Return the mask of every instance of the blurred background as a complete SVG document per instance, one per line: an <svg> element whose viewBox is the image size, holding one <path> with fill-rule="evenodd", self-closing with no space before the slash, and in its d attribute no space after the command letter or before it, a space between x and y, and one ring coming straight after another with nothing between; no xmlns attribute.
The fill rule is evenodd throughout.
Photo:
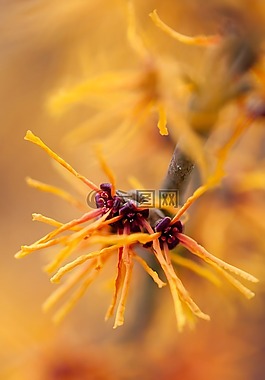
<svg viewBox="0 0 265 380"><path fill-rule="evenodd" d="M214 254L258 277L261 282L255 287L256 297L249 302L225 283L218 287L184 268L178 268L178 272L194 299L211 317L211 322L197 321L193 329L188 328L180 334L177 330L171 298L167 288L159 289L136 267L126 313L125 325L117 330L112 330L112 321L104 322L104 316L111 298L112 290L109 285L112 272L107 270L89 290L76 307L58 327L53 324L51 314L42 313L41 305L54 288L42 268L47 261L46 252L39 252L18 261L13 258L22 244L29 244L49 231L49 227L31 221L31 213L38 212L62 221L70 220L78 215L76 210L56 197L28 187L24 178L28 176L58 186L74 193L79 185L61 173L41 150L22 139L29 128L80 172L96 183L107 181L94 154L93 143L100 142L109 164L116 174L118 187L124 190L131 189L129 177L136 177L147 188L158 188L165 174L178 135L172 126L169 137L161 136L157 128L157 116L153 114L133 130L130 124L124 135L121 126L125 111L143 96L144 86L131 90L131 81L141 78L147 67L141 56L134 50L127 37L128 20L126 0L67 0L63 2L46 0L1 0L0 5L0 32L1 180L0 352L0 378L14 380L153 379L242 380L247 379L260 380L264 378L265 331L264 284L264 199L265 177L261 176L258 190L238 182L235 174L264 173L264 121L259 121L243 136L230 156L226 166L229 176L221 188L211 191L199 200L190 212L187 232ZM233 7L242 17L247 16L261 25L265 18L265 8L262 1L211 1L206 3L201 0L174 1L134 0L137 27L161 76L162 92L173 96L172 83L179 83L181 75L199 79L208 58L204 48L180 44L158 29L147 15L155 9L166 23L176 30L187 35L214 34L218 32L217 14L222 7ZM54 110L51 104L56 94L107 72L116 72L115 90L107 85L71 105ZM219 128L229 128L235 118L234 104L230 104L220 117ZM176 111L183 120L182 109L187 105L185 97L176 99ZM82 189L80 199L85 201L85 194Z"/></svg>

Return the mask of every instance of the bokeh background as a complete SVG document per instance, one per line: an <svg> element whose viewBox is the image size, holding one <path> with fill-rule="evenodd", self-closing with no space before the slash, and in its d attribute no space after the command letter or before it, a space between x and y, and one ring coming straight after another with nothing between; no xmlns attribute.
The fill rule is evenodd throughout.
<svg viewBox="0 0 265 380"><path fill-rule="evenodd" d="M45 252L40 252L21 260L15 260L14 255L21 245L33 242L48 231L48 227L31 221L31 213L38 212L66 222L76 216L76 210L50 194L43 194L27 186L24 178L29 176L73 191L68 176L61 175L44 153L22 139L29 128L81 172L97 184L106 180L94 155L93 145L95 141L101 143L108 162L115 172L119 187L125 190L130 188L129 177L134 176L148 188L157 188L165 174L173 148L172 139L158 135L155 115L123 141L124 136L118 133L117 119L104 114L110 103L124 100L117 94L105 93L78 103L61 113L50 112L49 101L58 91L109 71L122 72L129 70L141 72L143 64L128 42L126 34L127 28L126 2L119 0L66 0L62 2L46 0L0 0L0 92L1 196L0 337L0 379L16 380L140 379L262 380L264 376L265 333L264 282L264 190L233 195L229 191L231 184L210 192L197 202L189 217L188 231L211 252L259 277L261 282L255 287L256 297L249 302L227 285L217 287L185 269L179 269L180 275L195 300L212 318L211 322L197 321L193 329L188 328L181 334L177 331L172 303L168 289L157 289L155 284L149 283L139 268L135 268L135 275L127 308L125 326L113 331L111 321L104 323L104 315L111 299L110 274L107 270L91 288L68 317L58 327L53 324L51 314L42 313L41 305L54 288L41 268L46 262ZM213 10L221 6L233 6L244 14L249 13L260 22L265 19L265 8L261 1L212 1L206 4L203 0L173 1L134 1L138 25L154 56L166 60L198 76L206 58L201 48L181 45L155 27L148 15L155 7L163 20L177 30L188 35L216 33L216 23ZM261 120L241 140L226 166L232 178L234 173L264 169L264 124ZM81 125L87 128L87 136L79 141L72 141L68 133ZM102 114L102 122L93 124L89 121L97 112ZM225 114L222 122L227 125L230 121Z"/></svg>

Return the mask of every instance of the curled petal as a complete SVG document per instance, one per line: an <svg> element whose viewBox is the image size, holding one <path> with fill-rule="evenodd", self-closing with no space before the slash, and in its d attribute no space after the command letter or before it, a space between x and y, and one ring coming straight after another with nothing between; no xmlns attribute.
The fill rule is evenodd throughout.
<svg viewBox="0 0 265 380"><path fill-rule="evenodd" d="M162 21L158 15L156 10L149 14L149 15L156 26L178 41L184 43L188 45L203 46L215 45L220 41L220 37L217 35L207 36L201 35L192 37L186 36L182 34L177 32L171 28Z"/></svg>

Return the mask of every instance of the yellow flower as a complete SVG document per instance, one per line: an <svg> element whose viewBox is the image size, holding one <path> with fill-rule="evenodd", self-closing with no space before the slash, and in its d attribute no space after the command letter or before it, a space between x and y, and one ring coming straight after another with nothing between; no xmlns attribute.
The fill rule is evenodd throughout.
<svg viewBox="0 0 265 380"><path fill-rule="evenodd" d="M31 245L22 246L16 257L21 258L37 250L57 245L63 246L56 257L46 268L48 272L58 271L52 278L52 282L58 282L63 275L74 268L84 263L82 270L78 272L56 292L52 296L45 304L45 309L50 307L79 281L81 281L81 286L66 305L56 314L56 319L60 320L82 295L91 282L100 272L113 253L119 251L119 269L116 284L116 289L113 302L108 317L112 314L116 303L119 290L121 290L121 296L118 308L114 328L122 324L124 311L133 263L133 256L132 245L138 242L144 244L152 240L157 234L150 235L146 233L142 233L137 219L145 216L148 210L136 208L133 203L126 202L116 193L114 184L103 184L99 187L77 172L67 163L49 148L36 136L32 132L28 131L25 138L41 147L54 159L88 186L90 190L94 190L97 208L89 211L80 217L64 224L53 219L45 217L39 214L33 214L33 219L52 225L57 228ZM100 244L99 249L88 254L80 256L75 260L58 270L61 265L72 253L96 244ZM163 283L141 258L136 258L161 287ZM37 182L29 181L33 185L47 192L47 185ZM52 187L52 191L66 199L66 193ZM58 236L67 231L73 232L71 235ZM136 220L132 222L131 212L135 214ZM114 228L115 233L111 233ZM130 222L126 221L129 217Z"/></svg>
<svg viewBox="0 0 265 380"><path fill-rule="evenodd" d="M127 1L127 18L128 22L127 31L127 35L129 43L134 53L140 61L140 69L136 70L130 70L126 69L122 71L104 73L79 84L71 88L66 89L62 89L49 99L48 106L53 113L61 113L68 107L81 102L88 102L89 105L104 112L104 115L98 113L87 123L71 133L71 138L74 137L80 141L85 135L89 135L89 126L94 125L103 125L106 121L114 118L123 129L138 128L143 124L148 116L154 113L158 114L158 127L161 134L168 135L166 117L163 96L161 92L161 87L160 69L153 54L147 49L136 29L136 23L133 5L131 1Z"/></svg>
<svg viewBox="0 0 265 380"><path fill-rule="evenodd" d="M231 20L237 33L228 32L221 35L189 37L176 32L164 23L155 11L150 14L151 18L158 27L180 42L189 45L202 46L207 52L203 65L203 73L196 79L189 75L189 67L194 71L193 62L187 62L185 67L169 52L167 57L161 53L151 40L145 37L137 25L133 1L127 1L127 35L129 44L138 62L137 68L133 68L126 62L121 70L99 73L70 87L62 88L49 98L48 103L49 109L54 113L62 113L70 107L80 103L89 106L91 116L84 123L68 133L66 139L71 145L82 142L90 137L97 138L104 136L106 149L128 144L136 133L149 124L157 123L161 136L169 133L172 140L180 142L182 149L199 167L203 178L207 178L211 159L207 156L204 146L205 140L219 124L219 117L221 112L226 112L225 105L231 101L239 117L245 111L240 101L247 93L251 93L252 87L256 87L256 81L252 77L255 64L258 59L259 39L255 37L255 33L248 33L251 29L248 23L239 26L236 18ZM234 126L230 125L231 131ZM118 138L122 135L123 139Z"/></svg>
<svg viewBox="0 0 265 380"><path fill-rule="evenodd" d="M111 183L102 183L99 187L80 174L48 147L29 130L24 138L43 148L49 155L88 186L90 190L95 191L95 208L90 210L78 218L63 224L53 219L37 214L32 215L34 219L53 225L55 229L31 245L23 245L15 257L21 258L35 251L53 246L59 246L63 247L52 262L46 268L49 273L54 273L51 282L59 282L64 275L79 267L50 297L44 304L44 309L49 309L64 295L79 283L79 288L75 291L70 299L54 316L58 322L75 304L98 275L112 256L117 257L117 273L113 298L105 319L113 315L117 303L117 307L114 328L124 324L124 314L133 268L134 261L138 261L160 288L166 285L134 248L139 245L149 250L150 254L155 256L167 280L173 298L178 327L181 330L186 322L186 315L183 309L183 305L187 306L195 316L208 320L209 316L202 312L190 296L173 268L170 251L180 244L212 266L249 299L255 295L231 275L237 275L248 281L257 282L255 277L213 256L195 241L183 233L183 225L180 218L191 204L213 184L203 185L195 192L173 218L168 217L154 209L148 209L135 200L133 193L125 193L116 189L113 175L103 159L101 163L109 177ZM84 255L79 252L96 244L100 247ZM63 262L72 255L76 257L62 267ZM52 187L52 192L67 198L64 192L56 191ZM190 265L188 261L184 261L184 265L194 269L194 265ZM38 181L36 187L46 190ZM195 272L204 273L198 269L195 265Z"/></svg>
<svg viewBox="0 0 265 380"><path fill-rule="evenodd" d="M192 128L200 134L204 134L208 135L215 126L220 112L227 102L240 99L247 93L251 91L257 84L255 79L249 76L249 72L256 72L255 66L259 61L260 38L260 33L257 26L249 19L238 13L240 12L230 9L231 14L229 19L230 25L224 25L225 31L221 35L188 37L176 32L162 21L155 10L150 15L154 23L162 30L178 41L189 45L202 46L214 46L212 54L205 66L205 71L202 78L200 78L198 83L193 83L193 93L187 114L188 121ZM224 14L220 14L221 21L225 23L226 19L224 10Z"/></svg>
<svg viewBox="0 0 265 380"><path fill-rule="evenodd" d="M61 114L77 104L84 104L88 106L92 114L83 124L72 130L65 136L65 141L72 145L93 138L104 136L106 148L113 147L117 149L119 136L124 135L121 144L125 145L130 142L133 137L149 124L157 124L160 134L165 135L170 134L173 141L182 140L183 147L205 172L206 160L202 141L187 120L186 111L190 97L190 84L186 84L184 70L175 57L163 56L152 43L150 39L144 38L139 30L132 1L127 1L127 35L129 45L132 49L133 55L132 60L137 59L137 68L132 68L126 61L123 69L115 71L108 71L95 75L72 86L62 88L48 98L48 108L52 114Z"/></svg>

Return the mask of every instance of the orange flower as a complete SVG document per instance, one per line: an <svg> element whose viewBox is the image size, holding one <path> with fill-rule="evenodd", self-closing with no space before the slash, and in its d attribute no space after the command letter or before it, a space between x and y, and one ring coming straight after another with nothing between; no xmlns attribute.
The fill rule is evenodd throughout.
<svg viewBox="0 0 265 380"><path fill-rule="evenodd" d="M208 320L209 316L202 312L190 296L173 268L170 251L180 244L212 266L249 299L253 297L253 293L232 276L231 273L249 281L258 282L255 277L213 256L195 241L183 233L183 226L180 218L192 202L210 187L213 183L203 186L195 192L173 218L167 217L161 212L157 213L157 209L149 209L140 204L134 199L133 192L125 193L115 188L114 177L106 163L102 160L102 166L107 173L112 183L102 183L99 187L80 174L49 148L29 130L25 138L44 149L49 155L95 192L95 209L91 209L80 217L64 224L38 214L33 215L34 219L53 225L55 229L31 245L22 246L16 257L21 258L37 250L54 246L59 246L63 247L52 262L46 268L48 272L55 272L51 278L51 282L59 282L64 275L79 267L51 296L44 304L45 309L52 307L62 296L73 288L77 283L81 283L68 302L55 314L55 318L58 322L75 304L98 275L113 254L117 257L117 273L113 298L105 319L112 317L118 301L114 326L116 328L124 323L124 314L133 268L134 261L139 262L160 288L167 284L158 277L158 275L136 251L134 247L139 244L149 250L150 254L155 255L164 273L172 294L179 329L181 330L186 321L186 315L183 309L183 305L187 306L196 316ZM79 254L81 250L87 249L97 243L99 248L85 254ZM78 256L62 266L63 262L71 255ZM194 269L188 261L184 261L184 265ZM38 181L37 187L46 190L46 186L41 186ZM65 193L58 191L56 195L61 195L65 198ZM195 270L201 274L200 270L195 266ZM151 213L156 216L149 219Z"/></svg>

